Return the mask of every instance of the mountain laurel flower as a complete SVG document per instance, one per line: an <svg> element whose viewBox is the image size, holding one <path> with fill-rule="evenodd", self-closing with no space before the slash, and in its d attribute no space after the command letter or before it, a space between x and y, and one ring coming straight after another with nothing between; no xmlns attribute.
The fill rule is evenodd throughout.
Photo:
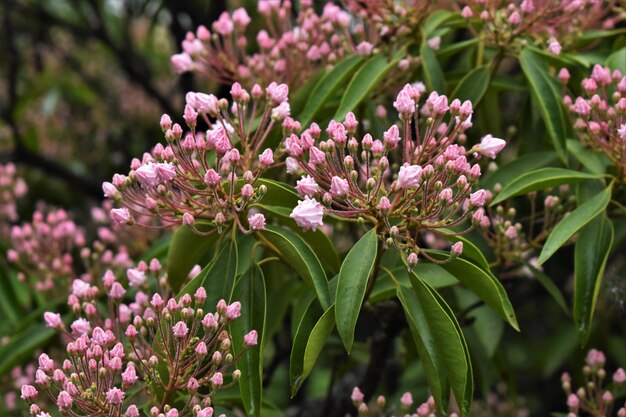
<svg viewBox="0 0 626 417"><path fill-rule="evenodd" d="M189 330L187 326L184 321L178 321L173 327L173 333L175 337L179 338L183 338L188 334Z"/></svg>
<svg viewBox="0 0 626 417"><path fill-rule="evenodd" d="M258 335L258 334L256 330L252 330L244 336L244 345L248 347L252 347L257 345Z"/></svg>
<svg viewBox="0 0 626 417"><path fill-rule="evenodd" d="M266 223L266 220L264 215L260 213L256 213L248 217L248 222L252 230L261 230L265 227Z"/></svg>
<svg viewBox="0 0 626 417"><path fill-rule="evenodd" d="M124 399L125 393L118 388L114 387L110 389L109 389L106 394L106 399L109 404L116 405L122 404L122 403Z"/></svg>
<svg viewBox="0 0 626 417"><path fill-rule="evenodd" d="M28 402L32 402L37 399L38 392L34 386L30 385L23 385L21 388L21 398Z"/></svg>
<svg viewBox="0 0 626 417"><path fill-rule="evenodd" d="M62 321L60 314L56 313L49 312L45 312L44 315L44 319L47 327L49 327L53 329L60 330L64 328L64 324Z"/></svg>
<svg viewBox="0 0 626 417"><path fill-rule="evenodd" d="M476 145L473 150L484 156L494 159L501 150L506 146L506 142L502 139L496 138L491 135L485 135L481 140L480 144Z"/></svg>
<svg viewBox="0 0 626 417"><path fill-rule="evenodd" d="M409 409L412 405L414 401L413 402L413 398L410 392L405 392L402 396L400 401L404 409Z"/></svg>
<svg viewBox="0 0 626 417"><path fill-rule="evenodd" d="M225 311L225 317L229 320L233 320L241 316L241 303L237 301L233 303L229 305L228 305Z"/></svg>
<svg viewBox="0 0 626 417"><path fill-rule="evenodd" d="M451 100L435 92L431 93L424 105L418 106L423 90L419 85L406 84L393 103L401 119L383 131L383 140L375 140L370 133L364 132L360 139L356 135L357 121L347 116L345 122L330 120L325 137L317 125L304 130L298 135L292 133L288 139L290 157L299 164L299 169L303 174L295 187L303 198L293 210L291 216L302 229L314 229L323 225L323 218L326 214L376 225L379 236L384 243L398 248L405 253L404 259L415 260L419 256L432 260L429 254L421 250L416 238L420 231L433 231L446 236L450 227L459 227L466 231L478 226L479 222L474 220L477 210L489 199L485 190L477 190L481 174L478 151L495 156L502 148L504 141L490 137L486 138L481 145L468 149L458 143L466 140L465 132L471 125L473 108L470 101ZM313 197L321 198L321 202L316 201Z"/></svg>
<svg viewBox="0 0 626 417"><path fill-rule="evenodd" d="M219 387L223 385L223 376L221 372L216 372L210 379L212 385L216 387Z"/></svg>
<svg viewBox="0 0 626 417"><path fill-rule="evenodd" d="M354 387L351 394L351 399L354 405L358 407L364 400L364 395L362 392L359 388L360 387Z"/></svg>
<svg viewBox="0 0 626 417"><path fill-rule="evenodd" d="M299 201L297 206L293 210L289 217L293 218L296 221L297 225L306 230L310 229L315 231L319 227L323 225L324 210L321 204L314 199L310 199L307 195L304 200Z"/></svg>
<svg viewBox="0 0 626 417"><path fill-rule="evenodd" d="M452 254L457 255L457 256L462 254L463 252L463 242L459 241L459 242L454 243L451 248L451 250Z"/></svg>

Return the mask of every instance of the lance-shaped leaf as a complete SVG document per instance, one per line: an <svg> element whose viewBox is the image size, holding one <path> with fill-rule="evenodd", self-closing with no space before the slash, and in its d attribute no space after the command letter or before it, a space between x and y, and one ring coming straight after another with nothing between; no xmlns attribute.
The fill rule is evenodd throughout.
<svg viewBox="0 0 626 417"><path fill-rule="evenodd" d="M426 40L424 35L424 40L420 48L420 56L421 58L425 82L429 90L438 92L442 94L445 92L445 79L442 68L438 61L437 56Z"/></svg>
<svg viewBox="0 0 626 417"><path fill-rule="evenodd" d="M237 366L241 373L239 384L243 404L248 416L261 416L262 390L262 352L265 329L266 307L266 291L263 273L257 265L253 265L241 276L234 290L231 302L237 301L241 302L241 316L230 324L233 342L233 347L236 355L243 351L244 352L237 362ZM244 335L255 329L258 333L257 345L251 348L245 349L244 342Z"/></svg>
<svg viewBox="0 0 626 417"><path fill-rule="evenodd" d="M209 236L203 236L196 234L189 226L181 226L176 231L173 236L169 247L167 269L168 281L174 291L178 291L188 276L193 267L198 264L209 249L217 240L219 234L215 233Z"/></svg>
<svg viewBox="0 0 626 417"><path fill-rule="evenodd" d="M558 157L554 151L546 151L544 152L533 152L518 156L511 162L505 165L500 166L496 171L485 173L481 178L481 182L485 188L493 188L496 184L507 185L522 175L526 174L549 165L557 161Z"/></svg>
<svg viewBox="0 0 626 417"><path fill-rule="evenodd" d="M323 268L318 258L309 245L297 234L288 230L279 227L268 225L266 228L258 232L257 236L268 245L268 247L278 255L300 275L303 279L315 292L323 308L327 309L331 304L329 295L327 278Z"/></svg>
<svg viewBox="0 0 626 417"><path fill-rule="evenodd" d="M355 328L364 298L368 281L373 270L378 250L378 238L375 229L371 229L354 245L342 263L337 284L335 314L337 330L349 354L353 345Z"/></svg>
<svg viewBox="0 0 626 417"><path fill-rule="evenodd" d="M237 275L238 257L238 250L236 240L224 241L224 246L209 268L202 280L202 285L205 289L207 294L207 298L204 304L208 312L213 310L220 299L230 300L234 288Z"/></svg>
<svg viewBox="0 0 626 417"><path fill-rule="evenodd" d="M491 76L490 71L490 65L485 65L476 68L466 74L459 82L451 95L452 98L457 98L460 100L470 100L475 108L476 107L486 92L489 85Z"/></svg>
<svg viewBox="0 0 626 417"><path fill-rule="evenodd" d="M495 205L509 198L520 195L526 194L532 191L536 191L554 187L565 184L572 184L591 179L596 179L599 177L593 174L566 169L560 168L544 168L529 172L521 176L504 186L502 190L496 195L490 205Z"/></svg>
<svg viewBox="0 0 626 417"><path fill-rule="evenodd" d="M590 332L594 311L606 264L613 244L614 232L612 222L602 213L580 231L575 247L575 260L574 273L575 277L573 315L578 330L581 346L587 342Z"/></svg>
<svg viewBox="0 0 626 417"><path fill-rule="evenodd" d="M594 196L582 204L561 220L554 228L548 237L544 245L538 260L538 265L543 264L563 245L577 232L601 213L605 211L611 199L611 188L609 187Z"/></svg>
<svg viewBox="0 0 626 417"><path fill-rule="evenodd" d="M523 71L529 83L530 89L540 108L541 114L554 147L561 160L566 164L567 160L565 141L568 135L568 122L563 110L562 103L561 87L556 79L550 75L547 65L542 58L542 56L528 48L524 48L520 54L519 61Z"/></svg>

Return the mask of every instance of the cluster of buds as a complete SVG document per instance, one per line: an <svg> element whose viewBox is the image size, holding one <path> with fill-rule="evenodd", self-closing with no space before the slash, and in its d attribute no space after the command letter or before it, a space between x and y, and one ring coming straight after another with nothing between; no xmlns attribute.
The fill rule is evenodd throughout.
<svg viewBox="0 0 626 417"><path fill-rule="evenodd" d="M582 31L593 29L610 29L619 21L623 19L622 15L610 15L616 2L613 0L467 0L461 13L464 18L478 21L487 42L505 48L509 47L513 41L523 36L529 36L537 39L540 44L544 44L548 51L556 55L560 54L562 45L569 45L575 42Z"/></svg>
<svg viewBox="0 0 626 417"><path fill-rule="evenodd" d="M590 77L584 79L581 84L585 95L573 99L569 96L565 96L564 101L569 108L571 113L576 116L575 126L583 143L592 149L603 153L614 166L618 177L621 182L626 182L626 96L626 77L618 70L612 71L607 67L595 65ZM566 69L562 69L559 73L559 77L564 84L568 82L570 77Z"/></svg>
<svg viewBox="0 0 626 417"><path fill-rule="evenodd" d="M531 214L522 221L518 218L516 209L510 205L510 200L487 210L486 215L482 218L479 229L485 240L492 249L499 265L505 268L519 265L527 260L534 251L541 248L553 229L576 205L576 198L567 184L554 190L550 189L542 193L532 192L526 195ZM501 188L500 184L494 185L494 191L498 192Z"/></svg>
<svg viewBox="0 0 626 417"><path fill-rule="evenodd" d="M621 368L617 369L607 382L607 373L604 368L606 361L605 355L599 350L593 349L588 352L583 369L584 381L584 385L574 391L572 387L571 377L568 373L564 373L561 378L562 387L567 395L567 406L569 410L567 417L580 417L584 416L603 417L613 416L613 410L615 406L615 395L619 391L626 380L626 372ZM626 404L617 411L617 417L626 417Z"/></svg>
<svg viewBox="0 0 626 417"><path fill-rule="evenodd" d="M8 224L17 221L18 216L16 203L17 199L25 195L27 191L27 186L24 180L16 175L16 168L14 164L10 163L4 165L0 165L0 226L0 235L5 236L9 230L3 230Z"/></svg>
<svg viewBox="0 0 626 417"><path fill-rule="evenodd" d="M151 153L144 153L142 160L133 159L129 175L115 174L112 181L103 183L104 196L121 203L124 207L111 210L111 215L116 223L138 224L148 228L155 227L142 219L158 220L160 227L187 225L200 234L213 233L232 221L245 233L265 227L265 217L260 213L248 213L249 208L260 200L267 190L258 180L264 171L278 165L282 150L263 147L273 132L288 135L300 129L300 123L291 119L287 85L272 83L265 89L256 84L249 92L236 82L231 89L232 102L204 93L187 93L187 102L183 117L189 130L186 134L178 123L173 125L169 115L162 115L161 124L167 143L156 145ZM243 213L248 215L246 227L239 217ZM211 227L209 231L199 230L198 224ZM199 129L204 123L206 131Z"/></svg>
<svg viewBox="0 0 626 417"><path fill-rule="evenodd" d="M7 252L7 259L21 270L20 279L24 280L28 278L34 280L37 291L45 291L53 289L60 279L68 279L74 275L73 254L76 249L84 246L86 242L84 233L68 215L63 209L47 211L39 210L35 211L32 218L32 222L13 226L10 233L11 247Z"/></svg>
<svg viewBox="0 0 626 417"><path fill-rule="evenodd" d="M368 404L365 400L365 396L358 387L354 387L351 396L352 403L357 408L359 417L380 417L397 415L396 413L410 417L437 417L435 402L432 396L427 399L424 403L418 405L413 412L411 411L414 406L414 401L411 392L406 392L400 397L400 407L388 406L386 398L382 395L378 396L375 401ZM453 412L448 416L453 417L458 417L457 413Z"/></svg>
<svg viewBox="0 0 626 417"><path fill-rule="evenodd" d="M383 141L366 134L358 141L355 136L359 124L351 112L343 123L332 120L326 129L327 139L321 140L321 129L314 123L299 136L293 134L284 141L289 156L286 161L288 173L304 173L295 188L303 198L290 216L304 229L315 229L323 224L323 216L328 214L369 223L377 228L387 247L394 246L406 254L409 267L416 264L420 253L432 260L421 248L422 233L432 231L442 235L462 232L451 232L446 229L468 225L466 231L480 223L484 214L483 207L488 199L488 191L475 188L481 175L480 165L471 163L482 155L493 158L506 145L503 140L487 136L470 150L456 143L465 141L465 131L472 126L472 104L468 101L462 103L457 99L448 104L448 97L432 92L418 113L420 93L417 88L407 84L398 95L394 105L400 116L402 128L394 124L383 134ZM462 243L452 246L452 257L462 253Z"/></svg>
<svg viewBox="0 0 626 417"><path fill-rule="evenodd" d="M241 306L239 302L228 304L223 300L218 302L215 313L204 313L206 292L201 286L192 297L187 293L178 299L163 297L165 290L149 295L141 291L136 292L133 303L123 304L132 288L125 287L110 273L102 278L106 292L106 303L96 303L99 288L85 283L75 283L71 297L74 311L81 316L67 329L59 314L51 312L43 314L46 325L62 333L69 341L66 348L68 356L62 363L56 363L45 352L39 356L39 367L35 375L35 385L23 385L22 398L31 404L31 416L47 415L38 404L38 391L44 391L62 414L77 416L105 415L115 417L138 417L140 413L137 403L148 400L154 405L149 412L154 417L181 417L185 416L208 417L213 415L212 398L217 390L235 383L242 373L233 367L243 351L234 356L229 324L240 316ZM243 337L244 350L257 345L257 332L253 330ZM139 269L128 270L129 283L142 274Z"/></svg>
<svg viewBox="0 0 626 417"><path fill-rule="evenodd" d="M247 43L246 31L251 19L245 9L239 8L231 13L225 12L212 25L211 30L201 25L194 34L189 32L182 44L183 53L172 56L171 61L174 68L179 73L193 71L221 83L229 84L235 79L249 86L255 83L267 84L272 80L284 81L294 88L302 84L316 71L334 63L350 53L371 54L373 47L362 24L355 24L351 15L333 3L327 3L319 16L312 7L312 1L300 1L300 8L295 19L291 0L263 0L258 2L257 11L266 25L256 34L257 52L251 55L246 52Z"/></svg>

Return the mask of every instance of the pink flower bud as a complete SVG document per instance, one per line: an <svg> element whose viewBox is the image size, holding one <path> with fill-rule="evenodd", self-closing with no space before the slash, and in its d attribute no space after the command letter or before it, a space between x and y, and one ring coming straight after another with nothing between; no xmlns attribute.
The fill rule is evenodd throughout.
<svg viewBox="0 0 626 417"><path fill-rule="evenodd" d="M410 392L405 392L402 396L400 402L401 400L402 407L406 409L410 408L413 403L413 398Z"/></svg>
<svg viewBox="0 0 626 417"><path fill-rule="evenodd" d="M213 417L213 415L214 411L212 407L207 407L200 410L199 410L196 416L197 417Z"/></svg>
<svg viewBox="0 0 626 417"><path fill-rule="evenodd" d="M337 176L333 176L331 180L331 184L330 191L331 195L335 197L342 197L346 196L349 190L349 185L348 181Z"/></svg>
<svg viewBox="0 0 626 417"><path fill-rule="evenodd" d="M71 407L73 403L73 400L70 395L67 391L61 391L58 395L56 403L61 409L67 409Z"/></svg>
<svg viewBox="0 0 626 417"><path fill-rule="evenodd" d="M128 387L135 383L138 379L134 365L130 361L127 365L126 370L122 373L121 378L122 376L122 382L125 387Z"/></svg>
<svg viewBox="0 0 626 417"><path fill-rule="evenodd" d="M513 226L509 226L506 230L504 234L508 239L514 239L518 237L517 229Z"/></svg>
<svg viewBox="0 0 626 417"><path fill-rule="evenodd" d="M126 414L127 417L138 417L140 416L139 411L136 405L132 404L127 408L125 415Z"/></svg>
<svg viewBox="0 0 626 417"><path fill-rule="evenodd" d="M216 387L221 387L219 386L223 385L223 376L221 372L216 372L210 379L211 384Z"/></svg>
<svg viewBox="0 0 626 417"><path fill-rule="evenodd" d="M452 245L451 252L455 255L461 255L463 252L463 242L459 241Z"/></svg>
<svg viewBox="0 0 626 417"><path fill-rule="evenodd" d="M387 211L391 208L391 204L389 200L386 196L383 196L380 200L378 205L377 208L382 211Z"/></svg>
<svg viewBox="0 0 626 417"><path fill-rule="evenodd" d="M618 368L613 375L613 379L614 383L619 384L626 382L626 373L623 368Z"/></svg>
<svg viewBox="0 0 626 417"><path fill-rule="evenodd" d="M21 398L28 402L30 402L34 401L37 397L38 393L34 386L30 385L23 385L21 388Z"/></svg>
<svg viewBox="0 0 626 417"><path fill-rule="evenodd" d="M314 165L318 165L323 163L324 161L325 163L325 153L318 148L314 146L309 149L309 162Z"/></svg>
<svg viewBox="0 0 626 417"><path fill-rule="evenodd" d="M401 140L399 130L397 126L393 125L392 127L383 133L384 144L387 149L391 149L395 148L400 141Z"/></svg>
<svg viewBox="0 0 626 417"><path fill-rule="evenodd" d="M273 106L276 106L286 101L288 97L289 90L287 84L282 84L278 85L277 83L273 82L266 88L266 93L268 98Z"/></svg>
<svg viewBox="0 0 626 417"><path fill-rule="evenodd" d="M203 326L208 329L215 329L218 327L218 323L215 317L212 313L207 313L203 319L202 322Z"/></svg>
<svg viewBox="0 0 626 417"><path fill-rule="evenodd" d="M173 327L173 333L175 337L179 338L183 338L188 334L189 330L187 326L183 321L178 321Z"/></svg>
<svg viewBox="0 0 626 417"><path fill-rule="evenodd" d="M129 285L133 287L138 287L143 286L147 282L147 278L144 271L142 271L137 268L131 268L127 270L127 276Z"/></svg>
<svg viewBox="0 0 626 417"><path fill-rule="evenodd" d="M112 299L117 300L119 300L123 298L126 292L126 291L119 282L114 282L109 291L109 295Z"/></svg>
<svg viewBox="0 0 626 417"><path fill-rule="evenodd" d="M304 229L311 229L315 231L318 227L323 225L323 220L324 210L321 204L314 199L310 199L307 195L304 200L299 201L297 207L295 207L290 215L296 222L301 227Z"/></svg>
<svg viewBox="0 0 626 417"><path fill-rule="evenodd" d="M266 220L263 214L259 213L257 213L247 218L251 229L254 230L261 230L265 227L266 223Z"/></svg>
<svg viewBox="0 0 626 417"><path fill-rule="evenodd" d="M502 139L496 138L490 135L485 135L481 140L481 144L474 146L474 152L475 151L482 155L490 158L495 159L496 155L506 146L506 142Z"/></svg>
<svg viewBox="0 0 626 417"><path fill-rule="evenodd" d="M114 223L119 224L127 224L131 223L132 219L132 218L127 208L117 208L111 210L111 217Z"/></svg>
<svg viewBox="0 0 626 417"><path fill-rule="evenodd" d="M419 184L422 174L422 167L418 165L406 165L406 164L399 168L398 178L396 182L396 187L400 189L411 189L418 188Z"/></svg>
<svg viewBox="0 0 626 417"><path fill-rule="evenodd" d="M360 389L358 387L354 387L351 395L351 399L354 404L357 405L363 402L364 400L364 395Z"/></svg>
<svg viewBox="0 0 626 417"><path fill-rule="evenodd" d="M580 401L578 397L574 394L570 394L567 399L567 406L571 409L576 409L579 407L580 403Z"/></svg>
<svg viewBox="0 0 626 417"><path fill-rule="evenodd" d="M176 54L172 56L170 60L173 67L176 73L182 73L193 70L193 60L188 54L182 53L180 54Z"/></svg>
<svg viewBox="0 0 626 417"><path fill-rule="evenodd" d="M244 336L244 345L248 347L252 347L257 345L258 334L256 330L252 330Z"/></svg>
<svg viewBox="0 0 626 417"><path fill-rule="evenodd" d="M470 202L473 206L479 207L484 206L487 197L487 193L485 190L481 189L471 194L469 198Z"/></svg>
<svg viewBox="0 0 626 417"><path fill-rule="evenodd" d="M233 320L241 316L241 302L237 301L227 306L225 313L225 317L229 320Z"/></svg>
<svg viewBox="0 0 626 417"><path fill-rule="evenodd" d="M52 329L60 330L64 328L64 325L61 319L61 318L60 314L56 313L49 312L45 312L44 315L44 319L47 327L54 328Z"/></svg>
<svg viewBox="0 0 626 417"><path fill-rule="evenodd" d="M54 366L54 362L50 359L48 355L44 353L43 353L39 356L38 361L39 369L43 370L45 372L49 372L53 370Z"/></svg>
<svg viewBox="0 0 626 417"><path fill-rule="evenodd" d="M268 148L259 156L259 160L260 164L264 166L268 166L274 163L273 152L272 150Z"/></svg>
<svg viewBox="0 0 626 417"><path fill-rule="evenodd" d="M202 356L207 354L208 350L206 345L205 342L201 341L196 346L194 350L196 354Z"/></svg>
<svg viewBox="0 0 626 417"><path fill-rule="evenodd" d="M302 177L301 179L297 181L296 189L298 193L302 196L307 196L311 197L315 195L315 194L319 192L319 186L311 176L307 175Z"/></svg>

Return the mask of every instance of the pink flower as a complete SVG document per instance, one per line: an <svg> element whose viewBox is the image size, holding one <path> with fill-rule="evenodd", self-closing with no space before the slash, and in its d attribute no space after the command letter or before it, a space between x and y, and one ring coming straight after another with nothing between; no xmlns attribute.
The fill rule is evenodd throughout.
<svg viewBox="0 0 626 417"><path fill-rule="evenodd" d="M207 407L200 410L199 410L196 416L197 417L212 417L214 412L213 408L211 407Z"/></svg>
<svg viewBox="0 0 626 417"><path fill-rule="evenodd" d="M130 286L135 287L139 287L145 284L147 280L146 275L145 277L145 272L140 270L136 268L131 268L127 270L127 275L128 281Z"/></svg>
<svg viewBox="0 0 626 417"><path fill-rule="evenodd" d="M323 225L323 219L324 211L322 205L315 200L305 196L304 200L298 202L298 206L294 208L290 216L295 220L298 225L304 229L311 229L315 231L318 227Z"/></svg>
<svg viewBox="0 0 626 417"><path fill-rule="evenodd" d="M148 163L141 166L134 171L135 175L137 179L143 186L148 187L154 187L159 184L159 179L156 168L156 165L152 163Z"/></svg>
<svg viewBox="0 0 626 417"><path fill-rule="evenodd" d="M580 403L580 401L578 397L574 394L569 394L568 398L567 399L567 406L571 409L576 409L579 407Z"/></svg>
<svg viewBox="0 0 626 417"><path fill-rule="evenodd" d="M273 151L272 150L268 148L259 156L259 160L260 164L267 167L268 166L274 163Z"/></svg>
<svg viewBox="0 0 626 417"><path fill-rule="evenodd" d="M45 312L44 315L44 320L46 324L46 326L55 329L59 330L63 328L64 326L63 322L62 322L60 314L56 313L49 312Z"/></svg>
<svg viewBox="0 0 626 417"><path fill-rule="evenodd" d="M175 166L171 163L156 163L155 166L155 170L159 178L163 182L168 182L174 179L176 175Z"/></svg>
<svg viewBox="0 0 626 417"><path fill-rule="evenodd" d="M400 169L398 174L398 178L396 182L397 188L402 189L411 189L418 188L419 184L422 174L422 167L418 165L403 165Z"/></svg>
<svg viewBox="0 0 626 417"><path fill-rule="evenodd" d="M471 194L470 195L469 199L471 204L478 207L484 206L484 205L486 201L487 193L485 190L481 189Z"/></svg>
<svg viewBox="0 0 626 417"><path fill-rule="evenodd" d="M210 328L215 329L218 327L218 323L215 317L212 313L207 313L203 319L202 321L203 327L207 328L208 329Z"/></svg>
<svg viewBox="0 0 626 417"><path fill-rule="evenodd" d="M193 61L190 55L183 53L173 55L170 59L175 72L180 73L178 74L193 70Z"/></svg>
<svg viewBox="0 0 626 417"><path fill-rule="evenodd" d="M512 240L513 239L517 238L518 234L517 229L513 226L509 226L506 230L504 234L507 238Z"/></svg>
<svg viewBox="0 0 626 417"><path fill-rule="evenodd" d="M286 84L282 84L278 85L276 82L272 82L267 86L266 91L267 96L273 106L276 106L288 100L289 89Z"/></svg>
<svg viewBox="0 0 626 417"><path fill-rule="evenodd" d="M333 176L331 180L331 184L330 191L331 195L335 197L342 197L346 196L349 190L349 185L348 181L337 176Z"/></svg>
<svg viewBox="0 0 626 417"><path fill-rule="evenodd" d="M236 25L240 26L241 28L245 28L250 22L251 20L249 16L244 8L239 8L234 11L232 15L232 19Z"/></svg>
<svg viewBox="0 0 626 417"><path fill-rule="evenodd" d="M362 392L358 387L354 387L352 391L351 398L352 402L358 404L364 401L364 395Z"/></svg>
<svg viewBox="0 0 626 417"><path fill-rule="evenodd" d="M286 158L285 162L286 166L286 170L288 174L296 174L300 172L301 170L299 162L294 158L290 156Z"/></svg>
<svg viewBox="0 0 626 417"><path fill-rule="evenodd" d="M412 396L410 392L405 392L402 396L400 401L404 408L408 409L413 404L413 400Z"/></svg>
<svg viewBox="0 0 626 417"><path fill-rule="evenodd" d="M54 362L50 359L48 355L44 353L43 353L38 357L38 362L39 368L45 372L49 372L53 370L54 366Z"/></svg>
<svg viewBox="0 0 626 417"><path fill-rule="evenodd" d="M309 149L309 162L314 165L322 164L325 160L325 153L318 148L314 146Z"/></svg>
<svg viewBox="0 0 626 417"><path fill-rule="evenodd" d="M261 230L265 227L266 223L266 220L263 214L259 213L257 213L247 218L250 226L252 230Z"/></svg>
<svg viewBox="0 0 626 417"><path fill-rule="evenodd" d="M126 292L126 291L119 282L114 282L109 291L109 295L112 299L117 300L119 300L123 298Z"/></svg>
<svg viewBox="0 0 626 417"><path fill-rule="evenodd" d="M491 135L485 135L481 140L481 144L474 146L474 152L475 151L482 155L490 158L495 159L496 155L506 146L506 142L503 139L495 138Z"/></svg>
<svg viewBox="0 0 626 417"><path fill-rule="evenodd" d="M391 207L391 203L388 198L389 197L383 196L380 200L377 208L382 211L386 211L390 209Z"/></svg>
<svg viewBox="0 0 626 417"><path fill-rule="evenodd" d="M613 381L617 384L621 384L625 382L626 382L626 373L623 368L618 368L613 375Z"/></svg>
<svg viewBox="0 0 626 417"><path fill-rule="evenodd" d="M173 327L173 333L175 337L179 338L183 338L188 334L189 330L187 326L183 321L178 321Z"/></svg>
<svg viewBox="0 0 626 417"><path fill-rule="evenodd" d="M111 210L111 217L114 223L119 224L129 224L132 220L132 218L127 208L117 208Z"/></svg>
<svg viewBox="0 0 626 417"><path fill-rule="evenodd" d="M256 330L252 330L244 336L244 345L248 347L252 347L257 345L258 338L258 334Z"/></svg>
<svg viewBox="0 0 626 417"><path fill-rule="evenodd" d="M179 417L179 413L177 409L176 408L172 408L172 409L168 411L165 415L165 417Z"/></svg>
<svg viewBox="0 0 626 417"><path fill-rule="evenodd" d="M400 141L401 140L399 130L397 126L393 125L391 128L384 132L383 136L385 147L389 148L387 149L392 149L396 147L396 146Z"/></svg>
<svg viewBox="0 0 626 417"><path fill-rule="evenodd" d="M241 303L237 301L227 306L225 313L225 317L229 320L233 320L241 316Z"/></svg>
<svg viewBox="0 0 626 417"><path fill-rule="evenodd" d="M222 384L223 386L223 376L221 372L216 372L210 379L212 385L216 386L214 387L220 387Z"/></svg>
<svg viewBox="0 0 626 417"><path fill-rule="evenodd" d="M550 38L548 42L548 51L554 55L559 55L561 51L561 45L558 41L558 40L554 38Z"/></svg>
<svg viewBox="0 0 626 417"><path fill-rule="evenodd" d="M356 49L357 53L363 56L370 56L373 50L373 45L370 43L366 41L361 41L356 47Z"/></svg>
<svg viewBox="0 0 626 417"><path fill-rule="evenodd" d="M61 391L58 396L56 404L62 409L66 409L71 407L73 402L73 400L70 395L67 391Z"/></svg>
<svg viewBox="0 0 626 417"><path fill-rule="evenodd" d="M311 176L307 175L302 177L301 179L297 181L296 189L298 193L302 196L307 196L311 197L315 195L319 190L319 186Z"/></svg>
<svg viewBox="0 0 626 417"><path fill-rule="evenodd" d="M30 402L36 399L38 394L38 393L35 387L31 385L23 385L21 388L21 398L25 400L26 401Z"/></svg>
<svg viewBox="0 0 626 417"><path fill-rule="evenodd" d="M393 103L394 108L397 110L403 120L411 116L415 111L416 107L415 102L411 96L410 92L413 88L410 84L406 84L403 88L398 95L396 99Z"/></svg>
<svg viewBox="0 0 626 417"><path fill-rule="evenodd" d="M130 361L127 365L126 370L122 373L121 378L122 376L122 382L125 387L127 387L135 383L138 379L134 365Z"/></svg>
<svg viewBox="0 0 626 417"><path fill-rule="evenodd" d="M198 343L194 350L196 354L200 355L198 356L203 356L207 354L208 350L205 342L202 341Z"/></svg>
<svg viewBox="0 0 626 417"><path fill-rule="evenodd" d="M127 417L139 417L139 411L136 405L132 404L127 408L126 413L125 413Z"/></svg>
<svg viewBox="0 0 626 417"><path fill-rule="evenodd" d="M74 334L79 336L85 334L89 333L91 331L91 327L90 323L86 320L82 318L79 318L73 322L71 326L72 332Z"/></svg>
<svg viewBox="0 0 626 417"><path fill-rule="evenodd" d="M102 187L104 195L107 198L115 198L119 195L119 191L118 190L112 183L108 182L103 182Z"/></svg>
<svg viewBox="0 0 626 417"><path fill-rule="evenodd" d="M461 255L463 252L463 242L459 241L452 245L451 252L456 255Z"/></svg>
<svg viewBox="0 0 626 417"><path fill-rule="evenodd" d="M113 405L117 405L122 403L125 395L123 391L122 391L116 387L112 387L114 388L109 389L106 394L106 399L108 403Z"/></svg>

